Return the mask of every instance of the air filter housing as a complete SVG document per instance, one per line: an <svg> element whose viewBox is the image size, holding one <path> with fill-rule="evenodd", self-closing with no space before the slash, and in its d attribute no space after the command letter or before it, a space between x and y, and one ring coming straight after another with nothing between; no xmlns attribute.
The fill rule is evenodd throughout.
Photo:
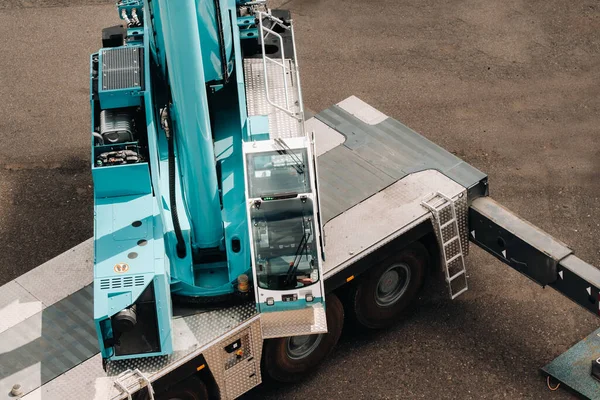
<svg viewBox="0 0 600 400"><path fill-rule="evenodd" d="M106 109L101 111L100 116L100 132L106 144L111 144L129 142L134 141L133 134L133 118L129 110L131 109Z"/></svg>
<svg viewBox="0 0 600 400"><path fill-rule="evenodd" d="M102 49L99 53L99 80L98 91L101 109L117 108L137 106L141 104L140 98L143 90L144 72L143 64L144 66L143 47L139 46L124 46L126 47L108 48Z"/></svg>

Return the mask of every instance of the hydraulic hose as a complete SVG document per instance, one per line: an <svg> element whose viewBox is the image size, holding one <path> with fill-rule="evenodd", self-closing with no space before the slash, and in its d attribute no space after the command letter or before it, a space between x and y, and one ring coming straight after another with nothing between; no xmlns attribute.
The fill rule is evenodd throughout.
<svg viewBox="0 0 600 400"><path fill-rule="evenodd" d="M177 208L176 193L176 189L175 185L176 181L175 156L175 147L173 135L171 131L166 106L161 113L161 124L166 133L168 144L168 165L169 191L170 207L174 231L177 241L176 248L177 256L183 259L186 255L186 247L179 220Z"/></svg>
<svg viewBox="0 0 600 400"><path fill-rule="evenodd" d="M216 18L220 51L222 71L223 77L223 83L227 84L229 80L228 70L228 66L223 29L224 28L222 18L221 11L220 0L214 0Z"/></svg>

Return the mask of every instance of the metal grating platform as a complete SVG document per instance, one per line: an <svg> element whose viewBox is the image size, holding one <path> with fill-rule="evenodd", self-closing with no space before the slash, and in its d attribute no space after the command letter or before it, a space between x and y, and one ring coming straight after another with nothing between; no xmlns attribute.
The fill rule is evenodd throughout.
<svg viewBox="0 0 600 400"><path fill-rule="evenodd" d="M107 375L115 376L129 369L137 368L150 378L159 371L163 371L168 367L174 365L179 361L188 356L196 350L200 349L256 315L256 309L253 303L246 304L218 310L203 312L199 309L196 314L173 319L173 342L174 350L173 354L166 356L122 360L109 362L107 366Z"/></svg>
<svg viewBox="0 0 600 400"><path fill-rule="evenodd" d="M244 67L246 88L248 115L253 116L264 115L268 116L269 122L270 139L299 137L304 135L302 124L299 120L276 108L267 102L263 59L244 59ZM281 67L267 62L267 76L270 96L273 102L282 105L286 103L285 97L286 93ZM290 60L286 60L288 66L286 74L290 107L299 114L300 109L296 82L294 80L294 63Z"/></svg>

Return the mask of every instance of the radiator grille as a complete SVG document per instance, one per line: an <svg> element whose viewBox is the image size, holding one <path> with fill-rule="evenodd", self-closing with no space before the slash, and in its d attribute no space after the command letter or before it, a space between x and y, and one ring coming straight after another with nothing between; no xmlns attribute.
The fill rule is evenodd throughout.
<svg viewBox="0 0 600 400"><path fill-rule="evenodd" d="M142 70L143 50L139 47L123 47L121 48L109 49L102 51L102 90L110 90L132 88L141 88L142 76Z"/></svg>
<svg viewBox="0 0 600 400"><path fill-rule="evenodd" d="M127 288L137 286L144 286L145 279L143 275L136 276L117 277L101 279L100 282L100 289L103 290L114 289Z"/></svg>

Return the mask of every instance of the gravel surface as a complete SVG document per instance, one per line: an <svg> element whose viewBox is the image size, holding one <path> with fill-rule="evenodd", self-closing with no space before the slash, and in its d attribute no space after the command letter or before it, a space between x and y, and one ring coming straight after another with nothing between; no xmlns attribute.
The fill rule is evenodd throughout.
<svg viewBox="0 0 600 400"><path fill-rule="evenodd" d="M411 1L397 0L300 0L283 2L294 14L306 107L319 111L353 94L414 129L489 174L492 197L572 247L580 257L600 267L600 26L599 0L509 0L492 2L484 0ZM259 387L246 398L288 399L501 398L570 398L566 391L549 392L537 370L597 327L599 321L549 288L544 290L474 247L467 261L471 290L453 302L446 299L441 283L432 277L408 318L386 331L364 334L347 325L336 351L311 378L297 385ZM100 47L100 28L118 23L112 0L5 0L0 5L0 159L0 285L92 236L93 209L89 159L88 55Z"/></svg>

